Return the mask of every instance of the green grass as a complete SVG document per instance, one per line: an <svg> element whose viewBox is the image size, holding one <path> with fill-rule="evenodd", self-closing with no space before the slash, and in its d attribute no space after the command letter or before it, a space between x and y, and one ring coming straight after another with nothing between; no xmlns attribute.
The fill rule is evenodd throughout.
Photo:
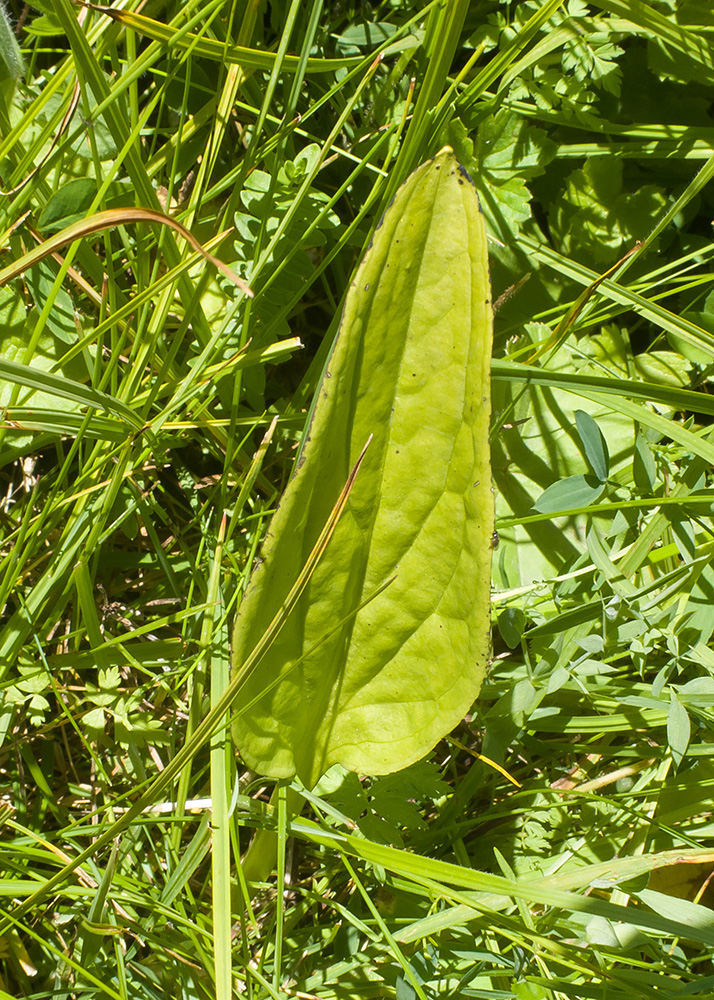
<svg viewBox="0 0 714 1000"><path fill-rule="evenodd" d="M711 374L714 370L712 40L714 16L703 3L636 0L338 4L254 4L216 0L114 4L114 16L69 2L5 3L24 61L0 31L0 269L73 223L110 209L167 211L254 290L250 299L169 227L127 221L66 245L0 287L0 684L0 896L0 996L69 998L385 997L584 998L621 1000L710 996L714 990L713 655ZM230 625L267 523L285 484L352 273L397 185L448 142L477 183L490 235L496 322L492 456L500 541L493 562L494 656L474 713L424 761L396 775L367 780L333 769L294 816L292 792L246 771L226 734ZM240 863L255 830L274 831L278 871L250 890Z"/></svg>

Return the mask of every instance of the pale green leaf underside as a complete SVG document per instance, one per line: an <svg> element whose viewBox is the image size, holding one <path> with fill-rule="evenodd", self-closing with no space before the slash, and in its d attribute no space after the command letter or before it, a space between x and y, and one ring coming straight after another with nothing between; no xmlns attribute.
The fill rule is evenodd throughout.
<svg viewBox="0 0 714 1000"><path fill-rule="evenodd" d="M422 756L465 715L479 690L489 649L489 594L493 503L489 451L491 311L485 230L475 190L448 147L410 176L389 207L350 289L340 330L321 384L297 470L272 521L262 554L239 611L234 642L234 666L239 668L267 628L299 574L363 446L373 436L350 499L327 550L292 614L242 690L233 732L245 760L259 772L277 777L298 776L310 787L334 762L372 775L398 770ZM355 615L356 609L392 578L392 582Z"/></svg>

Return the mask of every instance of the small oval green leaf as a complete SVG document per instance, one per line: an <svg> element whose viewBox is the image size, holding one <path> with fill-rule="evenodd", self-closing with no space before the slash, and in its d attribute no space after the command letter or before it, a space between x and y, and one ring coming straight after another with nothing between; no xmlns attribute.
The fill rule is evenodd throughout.
<svg viewBox="0 0 714 1000"><path fill-rule="evenodd" d="M374 775L400 769L420 758L464 716L479 690L489 650L489 600L493 505L489 452L491 313L485 229L475 190L448 147L408 178L386 213L350 288L340 330L323 376L294 475L271 524L261 557L239 610L234 639L234 666L239 669L281 608L365 443L371 438L361 470L328 547L285 625L242 689L232 733L248 764L274 777L298 776L310 788L333 763Z"/></svg>
<svg viewBox="0 0 714 1000"><path fill-rule="evenodd" d="M574 475L563 479L547 488L534 504L534 510L540 513L555 513L587 507L598 499L604 491L605 484L593 476Z"/></svg>
<svg viewBox="0 0 714 1000"><path fill-rule="evenodd" d="M586 458L595 476L601 481L606 481L609 473L609 454L606 441L596 422L590 414L582 410L575 411L577 429L585 451Z"/></svg>
<svg viewBox="0 0 714 1000"><path fill-rule="evenodd" d="M39 228L46 232L53 232L82 219L90 206L97 192L97 185L95 180L91 178L76 178L66 183L50 197L39 218Z"/></svg>
<svg viewBox="0 0 714 1000"><path fill-rule="evenodd" d="M498 617L498 628L502 638L506 644L510 649L514 649L520 645L525 630L526 620L524 612L519 608L506 608Z"/></svg>

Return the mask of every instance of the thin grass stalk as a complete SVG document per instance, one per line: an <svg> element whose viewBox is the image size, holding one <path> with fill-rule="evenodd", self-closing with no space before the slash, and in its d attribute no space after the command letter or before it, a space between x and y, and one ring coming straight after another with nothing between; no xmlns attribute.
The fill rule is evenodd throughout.
<svg viewBox="0 0 714 1000"><path fill-rule="evenodd" d="M211 851L214 975L216 1000L230 1000L232 993L231 903L229 802L232 754L229 759L230 740L228 729L229 720L227 712L213 734L211 745ZM223 514L212 562L207 595L208 601L215 610L204 617L201 638L201 643L211 661L210 683L212 710L218 705L228 688L230 667L227 652L227 632L224 618L222 594L223 562L222 557L227 517Z"/></svg>

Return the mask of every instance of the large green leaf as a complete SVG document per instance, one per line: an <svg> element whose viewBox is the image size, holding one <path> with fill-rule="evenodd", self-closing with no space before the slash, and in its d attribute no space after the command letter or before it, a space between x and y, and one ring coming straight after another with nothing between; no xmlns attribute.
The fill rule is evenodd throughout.
<svg viewBox="0 0 714 1000"><path fill-rule="evenodd" d="M298 774L309 787L336 761L356 771L378 774L397 770L417 760L461 719L479 691L489 647L490 560L493 511L489 449L491 311L485 230L474 187L448 147L410 176L389 207L350 289L340 330L320 385L295 472L271 524L262 555L239 610L234 642L234 666L239 669L286 599L363 447L371 440L350 498L329 546L286 624L243 688L233 736L249 765L276 778Z"/></svg>

